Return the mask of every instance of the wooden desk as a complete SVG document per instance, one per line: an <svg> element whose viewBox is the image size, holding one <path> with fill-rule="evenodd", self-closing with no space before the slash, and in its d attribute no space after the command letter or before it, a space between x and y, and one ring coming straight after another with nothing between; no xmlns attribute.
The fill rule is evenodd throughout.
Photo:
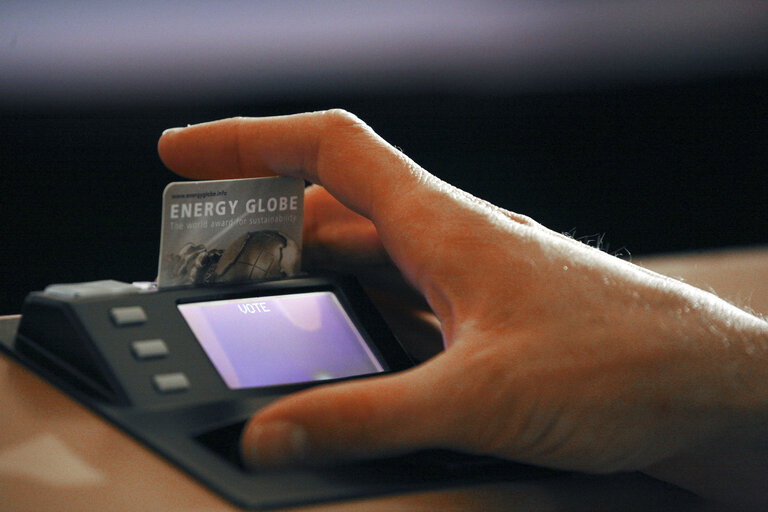
<svg viewBox="0 0 768 512"><path fill-rule="evenodd" d="M219 512L237 510L178 469L13 361L0 354L0 511L135 511L198 511ZM484 510L492 511L651 510L704 510L705 503L684 491L638 474L600 476L576 475L482 485L320 505L298 509L317 512L368 511ZM642 265L713 291L736 303L768 314L768 247L746 250L669 256L638 261Z"/></svg>

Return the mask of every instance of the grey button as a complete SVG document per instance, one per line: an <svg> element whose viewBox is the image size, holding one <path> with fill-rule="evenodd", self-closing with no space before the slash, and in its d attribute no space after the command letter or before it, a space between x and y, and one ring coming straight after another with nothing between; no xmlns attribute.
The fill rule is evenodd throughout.
<svg viewBox="0 0 768 512"><path fill-rule="evenodd" d="M150 359L166 357L169 353L168 345L161 339L149 339L147 340L141 340L132 342L131 349L134 356L138 359Z"/></svg>
<svg viewBox="0 0 768 512"><path fill-rule="evenodd" d="M139 306L130 306L128 307L117 307L110 309L110 317L115 325L119 327L142 324L147 321L147 317L143 308Z"/></svg>
<svg viewBox="0 0 768 512"><path fill-rule="evenodd" d="M175 373L161 374L153 376L153 382L156 389L162 393L170 393L184 391L190 387L190 383L185 374L180 372Z"/></svg>

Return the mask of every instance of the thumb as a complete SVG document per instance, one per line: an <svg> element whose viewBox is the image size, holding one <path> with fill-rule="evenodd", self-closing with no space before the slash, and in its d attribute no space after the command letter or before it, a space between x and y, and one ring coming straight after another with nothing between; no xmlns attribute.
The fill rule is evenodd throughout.
<svg viewBox="0 0 768 512"><path fill-rule="evenodd" d="M241 439L241 449L245 465L253 469L275 469L288 466L321 465L346 460L364 459L382 455L403 453L417 449L444 445L446 432L444 425L446 407L442 407L438 384L437 357L422 366L397 374L317 387L282 399L262 410L248 422Z"/></svg>

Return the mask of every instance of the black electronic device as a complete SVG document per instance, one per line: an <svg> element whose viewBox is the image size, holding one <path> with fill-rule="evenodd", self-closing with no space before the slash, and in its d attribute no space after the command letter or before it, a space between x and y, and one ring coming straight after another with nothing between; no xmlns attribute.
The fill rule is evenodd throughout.
<svg viewBox="0 0 768 512"><path fill-rule="evenodd" d="M239 464L238 439L245 421L258 409L286 394L325 382L404 370L414 365L353 277L335 276L303 277L247 284L145 291L130 284L111 281L52 286L27 296L15 337L0 339L0 346L65 391L194 476L226 498L243 507L265 509L471 482L547 475L546 471L487 458L435 451L314 471L310 469L250 473Z"/></svg>
<svg viewBox="0 0 768 512"><path fill-rule="evenodd" d="M97 399L137 409L187 406L234 400L275 398L311 383L405 369L413 364L360 289L350 279L337 276L288 279L255 284L173 289L145 292L124 283L102 282L51 286L46 291L30 294L24 303L16 348L55 369L57 374Z"/></svg>

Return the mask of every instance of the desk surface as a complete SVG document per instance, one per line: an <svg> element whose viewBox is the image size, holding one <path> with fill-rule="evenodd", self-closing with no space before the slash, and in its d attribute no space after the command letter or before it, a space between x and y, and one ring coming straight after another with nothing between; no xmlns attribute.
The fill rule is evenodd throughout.
<svg viewBox="0 0 768 512"><path fill-rule="evenodd" d="M73 511L84 512L100 510L229 511L237 509L152 452L7 357L0 355L0 502L6 511ZM689 493L638 474L607 476L570 475L544 479L490 484L320 505L293 510L330 511L515 510L556 511L573 510L702 510L705 504ZM715 292L731 301L768 314L768 247L746 250L669 256L638 261L642 265Z"/></svg>

